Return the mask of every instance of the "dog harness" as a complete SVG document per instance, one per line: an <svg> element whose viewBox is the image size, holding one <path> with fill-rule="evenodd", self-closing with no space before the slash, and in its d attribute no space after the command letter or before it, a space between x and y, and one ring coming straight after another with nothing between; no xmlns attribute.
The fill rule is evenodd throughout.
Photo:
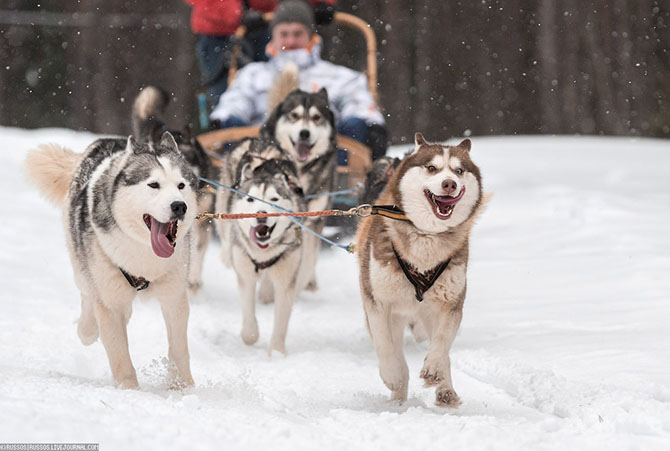
<svg viewBox="0 0 670 451"><path fill-rule="evenodd" d="M403 221L410 222L410 221L402 210L398 209L395 205L363 205L359 207L358 215L362 217L374 215L382 216L391 219Z"/></svg>
<svg viewBox="0 0 670 451"><path fill-rule="evenodd" d="M119 268L121 272L129 283L131 287L135 288L137 291L141 291L149 287L150 282L142 277L136 277L131 275L125 271L121 268Z"/></svg>
<svg viewBox="0 0 670 451"><path fill-rule="evenodd" d="M417 269L400 257L394 246L392 246L393 251L398 262L402 270L406 277L415 289L415 295L418 302L423 301L423 294L429 289L430 289L449 264L452 258L450 258L424 273L419 272Z"/></svg>
<svg viewBox="0 0 670 451"><path fill-rule="evenodd" d="M285 251L275 257L267 261L263 262L258 262L254 260L251 256L247 254L252 263L254 264L255 268L255 272L257 273L261 270L267 269L268 268L272 266L280 260L283 256L285 252Z"/></svg>

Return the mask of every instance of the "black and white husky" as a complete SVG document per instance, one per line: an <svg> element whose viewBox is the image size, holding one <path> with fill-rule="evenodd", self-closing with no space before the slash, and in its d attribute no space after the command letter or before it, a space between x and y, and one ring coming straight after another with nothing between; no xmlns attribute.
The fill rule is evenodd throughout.
<svg viewBox="0 0 670 451"><path fill-rule="evenodd" d="M306 195L323 194L334 190L337 155L335 117L329 106L328 95L324 88L316 93L309 93L299 90L292 91L274 109L261 130L261 134L275 139L280 145L296 162L300 183ZM300 288L316 289L316 281L314 273L320 244L318 238L308 234L305 238L305 256L301 270L300 281ZM307 204L309 211L324 210L331 207L331 198L323 196L310 199ZM320 234L325 224L325 219L318 218L304 222L308 226ZM280 78L286 75L283 71ZM277 83L282 84L280 79Z"/></svg>
<svg viewBox="0 0 670 451"><path fill-rule="evenodd" d="M167 131L171 133L184 157L197 177L216 179L216 171L201 145L193 135L188 125L181 130L169 129L163 120L164 113L169 102L169 95L163 90L154 86L146 86L135 99L132 112L132 126L134 136L141 142L155 143L160 141L162 134ZM188 281L191 292L196 293L202 284L202 270L205 253L210 240L212 228L211 221L198 221L193 228L196 243L193 249L194 254L191 263ZM207 189L205 182L199 182L197 191L198 205L198 213L212 211L214 204L214 193Z"/></svg>
<svg viewBox="0 0 670 451"><path fill-rule="evenodd" d="M466 274L469 252L469 238L475 219L482 210L488 196L482 194L482 182L479 169L470 157L471 142L466 139L455 147L426 142L421 133L416 133L414 151L404 158L391 177L378 203L398 206L406 215L407 221L394 220L380 216L365 217L359 224L357 236L361 292L367 323L378 358L380 375L394 400L405 401L407 396L409 374L403 351L404 328L413 322L423 329L431 341L421 374L427 386L436 386L436 404L450 408L461 403L452 385L449 351L460 324L466 293Z"/></svg>
<svg viewBox="0 0 670 451"><path fill-rule="evenodd" d="M197 210L196 190L198 183L189 165L179 151L173 136L166 132L157 144L141 144L132 139L100 139L91 144L82 155L54 145L44 146L29 153L26 160L27 175L47 197L63 207L66 236L76 283L81 293L81 314L78 324L78 334L83 344L88 345L100 337L105 348L116 384L124 388L138 388L138 380L129 354L126 327L132 311L132 302L136 295L157 298L160 302L168 333L170 368L176 386L192 385L187 338L189 307L187 291L187 274L191 253L192 235L190 230Z"/></svg>
<svg viewBox="0 0 670 451"><path fill-rule="evenodd" d="M237 275L238 286L242 304L243 322L240 336L247 345L255 344L260 336L255 314L256 288L259 284L259 298L265 303L274 301L274 325L269 347L270 354L274 350L285 353L285 340L292 307L298 288L298 274L303 255L301 233L297 225L286 217L273 217L217 221L217 231L222 238L222 258L225 263L232 265ZM305 207L303 193L299 185L296 167L292 160L272 141L257 138L244 141L226 156L222 182L259 199L275 204L287 210L302 211ZM276 212L273 208L251 197L245 197L225 191L217 193L216 210L228 213L245 213Z"/></svg>

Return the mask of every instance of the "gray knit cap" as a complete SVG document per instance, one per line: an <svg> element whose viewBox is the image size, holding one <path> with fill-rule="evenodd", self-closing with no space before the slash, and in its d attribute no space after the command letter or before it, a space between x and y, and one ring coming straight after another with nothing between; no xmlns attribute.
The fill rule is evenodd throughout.
<svg viewBox="0 0 670 451"><path fill-rule="evenodd" d="M309 29L311 33L315 33L315 21L313 9L306 2L299 0L286 0L281 2L274 12L274 17L270 25L270 32L278 23L300 23L304 25Z"/></svg>

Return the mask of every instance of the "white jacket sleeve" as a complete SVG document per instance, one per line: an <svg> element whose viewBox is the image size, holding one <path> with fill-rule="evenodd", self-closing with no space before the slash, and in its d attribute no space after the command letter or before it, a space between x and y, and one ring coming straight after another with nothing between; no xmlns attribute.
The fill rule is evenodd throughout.
<svg viewBox="0 0 670 451"><path fill-rule="evenodd" d="M335 97L333 101L335 108L340 112L342 120L350 117L357 117L365 120L368 125L375 124L385 125L385 121L368 88L366 75L340 66L338 68L342 74L342 78L349 80L345 83L340 85L342 91L334 93Z"/></svg>
<svg viewBox="0 0 670 451"><path fill-rule="evenodd" d="M255 100L258 96L253 81L258 68L256 64L249 64L243 68L238 72L236 77L227 89L221 96L217 105L210 115L210 119L224 121L233 116L250 123L259 113L256 111L257 107Z"/></svg>

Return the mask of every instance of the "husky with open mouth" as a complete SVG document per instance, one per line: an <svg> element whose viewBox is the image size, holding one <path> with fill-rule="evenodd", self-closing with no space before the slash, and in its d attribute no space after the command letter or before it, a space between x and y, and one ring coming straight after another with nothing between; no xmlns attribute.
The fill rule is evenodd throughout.
<svg viewBox="0 0 670 451"><path fill-rule="evenodd" d="M276 106L261 130L261 134L275 139L280 145L296 162L300 183L306 196L330 192L334 190L337 153L335 119L329 104L327 91L323 89L315 93L308 93L297 89L292 91ZM299 279L299 289L316 289L317 285L314 272L320 245L318 238L310 235L305 237L305 255ZM324 196L311 198L306 205L310 212L328 209L331 205L331 198ZM318 233L322 232L325 222L325 218L315 218L304 222ZM290 72L280 74L280 78L290 76ZM276 83L281 84L282 79Z"/></svg>
<svg viewBox="0 0 670 451"><path fill-rule="evenodd" d="M227 231L221 230L230 240L230 261L237 275L238 286L242 304L243 320L241 334L244 343L251 345L258 341L259 331L255 315L256 286L260 282L259 296L263 302L274 301L274 325L268 352L277 351L285 353L285 342L289 319L297 290L297 279L303 251L300 231L297 225L287 217L260 217L229 221L218 221L231 224ZM276 212L271 207L257 199L273 203L287 210L300 211L306 207L302 191L296 184L297 176L295 165L287 158L262 159L252 153L248 153L240 160L238 177L234 187L254 197L227 196L227 206L222 210L231 213L251 213Z"/></svg>
<svg viewBox="0 0 670 451"><path fill-rule="evenodd" d="M117 385L124 388L138 388L138 381L129 353L126 326L132 311L132 301L137 296L158 298L168 332L170 371L175 387L192 385L187 338L188 308L187 277L192 245L191 227L197 210L196 190L198 182L170 133L165 133L157 144L141 144L132 139L98 139L81 155L55 145L46 145L29 153L26 160L27 176L48 198L63 207L65 230L76 282L81 294L81 315L78 322L78 335L83 344L90 345L100 337L107 353L113 377Z"/></svg>
<svg viewBox="0 0 670 451"><path fill-rule="evenodd" d="M197 177L203 177L209 179L217 179L216 171L209 158L191 131L189 126L185 125L182 130L169 129L163 118L170 99L169 94L159 87L153 86L146 86L138 95L133 103L132 116L133 135L141 142L155 143L160 141L162 134L167 131L171 133L184 157ZM191 293L196 293L202 285L202 270L205 253L209 243L213 226L211 221L197 221L193 228L195 243L193 250L194 254L191 260L188 282ZM198 213L212 211L214 204L214 193L207 189L207 185L203 182L199 182L197 191L198 207Z"/></svg>
<svg viewBox="0 0 670 451"><path fill-rule="evenodd" d="M470 157L471 142L467 139L454 147L426 142L421 133L415 135L415 150L405 157L393 174L377 203L396 206L405 212L406 220L395 220L379 216L366 217L358 224L357 239L361 293L368 327L379 361L380 376L389 389L393 400L406 401L409 375L403 352L404 331L407 324L419 321L431 341L421 374L427 386L436 386L436 404L453 408L461 403L451 380L449 351L461 321L463 304L466 296L466 273L469 251L469 238L475 219L482 211L487 195L483 195L480 171Z"/></svg>

